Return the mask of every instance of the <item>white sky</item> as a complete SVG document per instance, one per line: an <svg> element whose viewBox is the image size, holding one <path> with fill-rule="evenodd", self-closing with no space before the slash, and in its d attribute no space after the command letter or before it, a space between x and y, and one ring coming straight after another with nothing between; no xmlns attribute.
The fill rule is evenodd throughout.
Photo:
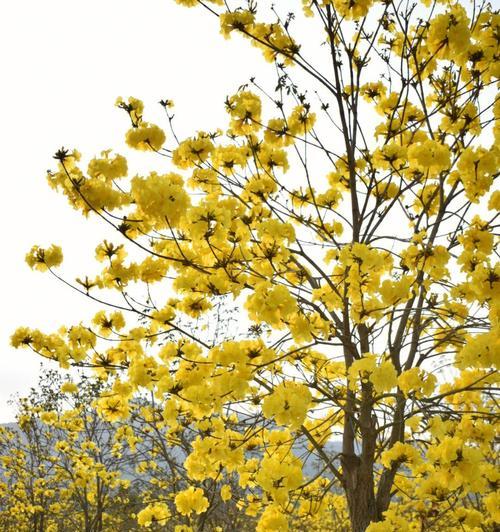
<svg viewBox="0 0 500 532"><path fill-rule="evenodd" d="M228 44L219 33L217 20L199 9L187 9L176 5L173 0L16 0L0 3L0 48L4 54L0 60L0 99L3 103L0 135L5 244L0 262L3 303L0 308L0 423L13 420L14 412L6 403L13 393L26 394L36 382L41 358L27 351L10 348L9 337L18 326L28 326L50 332L61 326L90 319L100 308L46 274L30 271L23 258L33 244L48 245L55 243L63 247L65 259L61 273L70 280L93 271L95 246L104 238L119 239L95 219L86 220L67 205L65 198L50 189L45 179L46 169L56 167L52 155L62 146L79 149L86 161L108 147L126 154L132 167L132 173L156 169L165 162L154 154L131 157L122 140L129 124L125 113L114 106L117 96L134 96L144 100L146 107L145 117L169 130L158 103L159 99L174 99L177 133L182 139L197 130L213 130L227 125L224 99L255 74L267 86L273 67L265 64L259 51L235 37ZM295 36L313 30L309 25L296 28ZM369 78L377 78L380 74L374 65L367 73ZM318 60L324 49L306 55Z"/></svg>
<svg viewBox="0 0 500 532"><path fill-rule="evenodd" d="M253 74L251 68L262 72L261 53L235 38L229 45L218 33L217 21L205 14L179 7L171 0L91 0L79 1L57 0L17 0L0 4L0 38L2 82L0 86L3 125L0 129L4 220L4 240L1 265L2 298L0 336L0 423L13 420L13 410L6 404L12 393L26 394L37 381L40 358L26 350L15 350L9 346L9 337L18 326L25 325L48 332L92 316L99 308L60 284L49 275L31 271L24 262L24 256L33 244L57 243L63 247L65 261L61 271L71 279L85 272L85 264L92 263L95 245L106 236L100 223L87 220L67 205L64 198L50 189L45 178L46 169L56 167L51 157L60 146L78 149L88 158L111 146L124 153L123 135L128 125L126 114L113 106L117 96L135 96L145 100L147 117L160 124L158 100L166 98L175 100L176 122L181 136L186 136L196 129L214 129L225 124L224 99Z"/></svg>

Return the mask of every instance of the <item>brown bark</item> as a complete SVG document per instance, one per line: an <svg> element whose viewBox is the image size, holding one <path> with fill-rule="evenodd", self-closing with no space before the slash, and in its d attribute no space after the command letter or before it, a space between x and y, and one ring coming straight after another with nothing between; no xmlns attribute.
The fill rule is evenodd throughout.
<svg viewBox="0 0 500 532"><path fill-rule="evenodd" d="M344 484L352 530L354 532L364 532L370 523L380 519L375 495L374 478L374 467L376 444L376 422L372 415L372 386L369 382L362 385L362 398L357 417L353 412L346 412L346 421L350 426L344 434L342 461ZM357 423L361 437L361 455L356 455L354 451L355 423Z"/></svg>
<svg viewBox="0 0 500 532"><path fill-rule="evenodd" d="M342 461L345 481L345 489L351 525L352 532L364 532L370 523L378 520L378 516L376 502L374 492L373 471L361 458L354 455L349 457L344 456Z"/></svg>

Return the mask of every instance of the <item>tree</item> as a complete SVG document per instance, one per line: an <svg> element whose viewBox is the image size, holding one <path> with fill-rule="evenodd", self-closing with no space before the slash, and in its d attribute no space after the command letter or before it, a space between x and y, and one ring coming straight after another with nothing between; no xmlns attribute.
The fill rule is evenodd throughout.
<svg viewBox="0 0 500 532"><path fill-rule="evenodd" d="M131 118L126 137L129 147L165 156L165 172L127 178L127 158L105 151L83 168L80 153L62 148L56 153L57 169L48 174L49 185L66 195L70 204L87 216L93 214L118 231L120 243L102 242L95 251L103 272L71 283L54 271L63 259L59 247L34 247L26 258L31 267L48 271L86 296L113 308L99 313L90 325L76 325L55 335L20 327L11 340L63 365L93 366L102 378L115 377L113 387L99 401L100 414L109 420L127 419L130 400L140 388L152 391L162 423L174 430L183 418L201 429L184 464L193 484L237 474L241 486L253 492L240 501L242 512L260 516L256 530L285 530L302 505L342 492L352 530L494 530L499 520L494 435L498 418L497 397L500 273L495 240L500 194L493 186L498 174L499 103L494 90L499 71L499 16L488 3L424 0L423 4L346 0L302 1L303 12L283 13L268 3L177 0L200 16L218 17L223 37L241 36L262 51L266 60L274 64L277 80L274 92L253 78L225 101L230 123L225 131L202 132L178 142L170 101L162 100L174 145L168 145L162 128L143 119L143 102L133 97L116 103ZM217 302L231 297L243 312L233 340L208 342L183 325L183 315L209 325ZM176 507L181 512L202 514L207 506L202 488L192 488ZM323 462L323 478L313 496L302 468L311 455ZM339 453L328 453L327 442L337 437L343 442Z"/></svg>
<svg viewBox="0 0 500 532"><path fill-rule="evenodd" d="M63 381L56 371L41 372L38 387L32 389L30 395L18 400L17 425L0 428L0 473L4 481L0 488L0 525L3 530L18 530L34 532L53 532L72 529L90 532L125 528L134 508L133 492L130 488L132 480L126 471L131 465L129 456L118 452L114 436L117 428L99 417L92 403L104 386L85 378L75 383L69 380Z"/></svg>

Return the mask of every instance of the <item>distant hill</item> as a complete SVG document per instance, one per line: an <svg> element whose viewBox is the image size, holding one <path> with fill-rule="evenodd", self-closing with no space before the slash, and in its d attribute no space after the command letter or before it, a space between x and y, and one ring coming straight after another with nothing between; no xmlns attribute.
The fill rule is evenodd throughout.
<svg viewBox="0 0 500 532"><path fill-rule="evenodd" d="M325 468L324 462L308 450L307 444L307 440L301 438L294 444L293 449L294 453L304 459L303 474L308 477L313 477L319 474L328 478L332 477L331 472ZM326 455L333 458L341 452L342 446L340 441L330 441L322 448ZM185 457L185 453L179 448L175 446L171 448L173 458L179 462L183 461ZM2 427L13 430L19 430L17 423L5 423L0 425ZM130 478L130 472L124 469L123 474L124 478ZM335 458L334 463L337 467L340 465L339 458ZM137 448L140 452L140 443Z"/></svg>

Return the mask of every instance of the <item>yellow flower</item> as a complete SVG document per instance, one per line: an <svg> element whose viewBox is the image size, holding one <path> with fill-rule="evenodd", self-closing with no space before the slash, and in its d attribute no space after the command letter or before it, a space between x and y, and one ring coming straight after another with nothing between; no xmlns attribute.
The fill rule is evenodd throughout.
<svg viewBox="0 0 500 532"><path fill-rule="evenodd" d="M289 381L285 381L275 387L272 393L265 398L262 408L262 412L266 418L274 418L277 424L287 426L292 430L297 430L303 424L312 401L312 396L307 386L303 384Z"/></svg>
<svg viewBox="0 0 500 532"><path fill-rule="evenodd" d="M316 114L311 112L309 104L304 104L295 107L287 120L287 124L291 135L298 136L303 135L310 131L313 128L316 121Z"/></svg>
<svg viewBox="0 0 500 532"><path fill-rule="evenodd" d="M127 399L124 397L114 393L112 394L107 394L98 399L96 406L98 412L104 420L111 421L111 422L126 419L129 414L129 407Z"/></svg>
<svg viewBox="0 0 500 532"><path fill-rule="evenodd" d="M233 134L238 135L247 135L261 129L261 101L259 97L250 91L242 91L230 97L226 101L226 107L231 117L230 127Z"/></svg>
<svg viewBox="0 0 500 532"><path fill-rule="evenodd" d="M185 7L193 7L197 5L198 4L198 0L175 0L176 3Z"/></svg>
<svg viewBox="0 0 500 532"><path fill-rule="evenodd" d="M349 387L355 391L358 379L365 383L369 381L373 384L374 390L378 393L388 392L397 385L397 373L391 361L389 360L383 360L377 365L377 355L369 353L364 353L363 357L353 362L349 369Z"/></svg>
<svg viewBox="0 0 500 532"><path fill-rule="evenodd" d="M253 294L249 296L244 306L248 311L250 319L257 321L264 321L277 328L283 327L283 322L297 310L297 304L295 299L290 293L286 287L281 285L272 286L267 282L258 284Z"/></svg>
<svg viewBox="0 0 500 532"><path fill-rule="evenodd" d="M190 203L190 198L184 188L184 181L180 175L173 173L160 175L152 171L148 177L142 178L137 176L132 179L131 184L131 195L137 205L139 215L144 219L154 223L159 228L172 227L177 225L182 215L184 215Z"/></svg>
<svg viewBox="0 0 500 532"><path fill-rule="evenodd" d="M222 486L221 490L220 491L221 497L223 501L227 501L231 499L232 495L232 493L231 486L226 484L227 485Z"/></svg>
<svg viewBox="0 0 500 532"><path fill-rule="evenodd" d="M50 268L59 266L62 262L63 258L62 250L59 246L51 245L47 250L36 245L35 245L26 256L26 263L32 268L41 271L45 271Z"/></svg>
<svg viewBox="0 0 500 532"><path fill-rule="evenodd" d="M137 514L137 521L140 526L149 527L155 523L159 523L162 525L166 525L165 521L169 518L171 514L168 506L164 503L152 503L142 510Z"/></svg>
<svg viewBox="0 0 500 532"><path fill-rule="evenodd" d="M381 463L387 468L391 468L394 462L399 464L406 463L412 466L419 465L422 461L422 456L416 448L410 445L399 442L396 442L391 448L383 452L381 458Z"/></svg>
<svg viewBox="0 0 500 532"><path fill-rule="evenodd" d="M103 336L107 337L113 332L115 332L121 329L125 326L125 322L122 312L116 311L108 315L107 315L105 311L99 311L92 320L92 323L96 325L99 329L99 333Z"/></svg>
<svg viewBox="0 0 500 532"><path fill-rule="evenodd" d="M210 154L213 152L214 146L208 135L203 132L199 132L197 137L189 138L181 142L178 147L174 150L172 160L175 165L180 168L185 169L198 165L206 161Z"/></svg>
<svg viewBox="0 0 500 532"><path fill-rule="evenodd" d="M273 504L266 507L258 522L256 529L256 532L285 532L289 530L287 517L286 516L278 505Z"/></svg>
<svg viewBox="0 0 500 532"><path fill-rule="evenodd" d="M129 114L132 124L135 126L142 122L142 117L144 109L144 105L142 101L136 98L132 97L128 98L127 102L124 101L122 97L118 97L115 103L116 106L124 110Z"/></svg>
<svg viewBox="0 0 500 532"><path fill-rule="evenodd" d="M367 15L369 10L373 3L373 0L327 0L327 3L333 4L340 15L348 19L352 19L356 20L363 17Z"/></svg>
<svg viewBox="0 0 500 532"><path fill-rule="evenodd" d="M185 515L189 515L194 512L198 514L204 513L208 509L209 503L208 499L204 495L202 488L194 488L192 486L178 493L175 498L175 505L180 514Z"/></svg>
<svg viewBox="0 0 500 532"><path fill-rule="evenodd" d="M370 376L370 381L373 385L376 392L381 393L388 392L397 385L397 373L391 361L389 360L384 361L378 366L373 370Z"/></svg>
<svg viewBox="0 0 500 532"><path fill-rule="evenodd" d="M58 417L57 412L53 411L46 411L41 413L40 417L41 421L48 425L52 425L56 422Z"/></svg>
<svg viewBox="0 0 500 532"><path fill-rule="evenodd" d="M405 395L412 393L418 398L427 397L431 395L434 389L437 380L435 376L426 372L420 368L415 367L401 373L398 378L398 385Z"/></svg>
<svg viewBox="0 0 500 532"><path fill-rule="evenodd" d="M61 392L66 393L75 393L78 391L78 387L75 383L71 382L65 382L61 387Z"/></svg>
<svg viewBox="0 0 500 532"><path fill-rule="evenodd" d="M33 331L26 327L19 327L11 336L10 341L10 345L16 348L20 347L21 345L26 346L30 345L34 340L33 335Z"/></svg>
<svg viewBox="0 0 500 532"><path fill-rule="evenodd" d="M429 139L423 142L413 143L408 149L408 160L410 164L410 169L416 169L431 177L436 177L440 172L449 168L451 164L451 153L447 145Z"/></svg>
<svg viewBox="0 0 500 532"><path fill-rule="evenodd" d="M235 30L243 31L244 30L248 31L249 27L253 25L255 19L254 14L247 10L238 11L222 13L219 18L221 31L222 35L227 39L232 31Z"/></svg>
<svg viewBox="0 0 500 532"><path fill-rule="evenodd" d="M139 126L130 128L126 134L126 143L131 147L143 151L158 151L164 143L166 138L162 129L155 125L144 122Z"/></svg>
<svg viewBox="0 0 500 532"><path fill-rule="evenodd" d="M115 155L113 159L109 158L110 150L101 151L102 158L94 158L89 163L87 171L88 175L93 178L100 178L109 181L126 176L128 171L127 164L127 160L122 155Z"/></svg>

